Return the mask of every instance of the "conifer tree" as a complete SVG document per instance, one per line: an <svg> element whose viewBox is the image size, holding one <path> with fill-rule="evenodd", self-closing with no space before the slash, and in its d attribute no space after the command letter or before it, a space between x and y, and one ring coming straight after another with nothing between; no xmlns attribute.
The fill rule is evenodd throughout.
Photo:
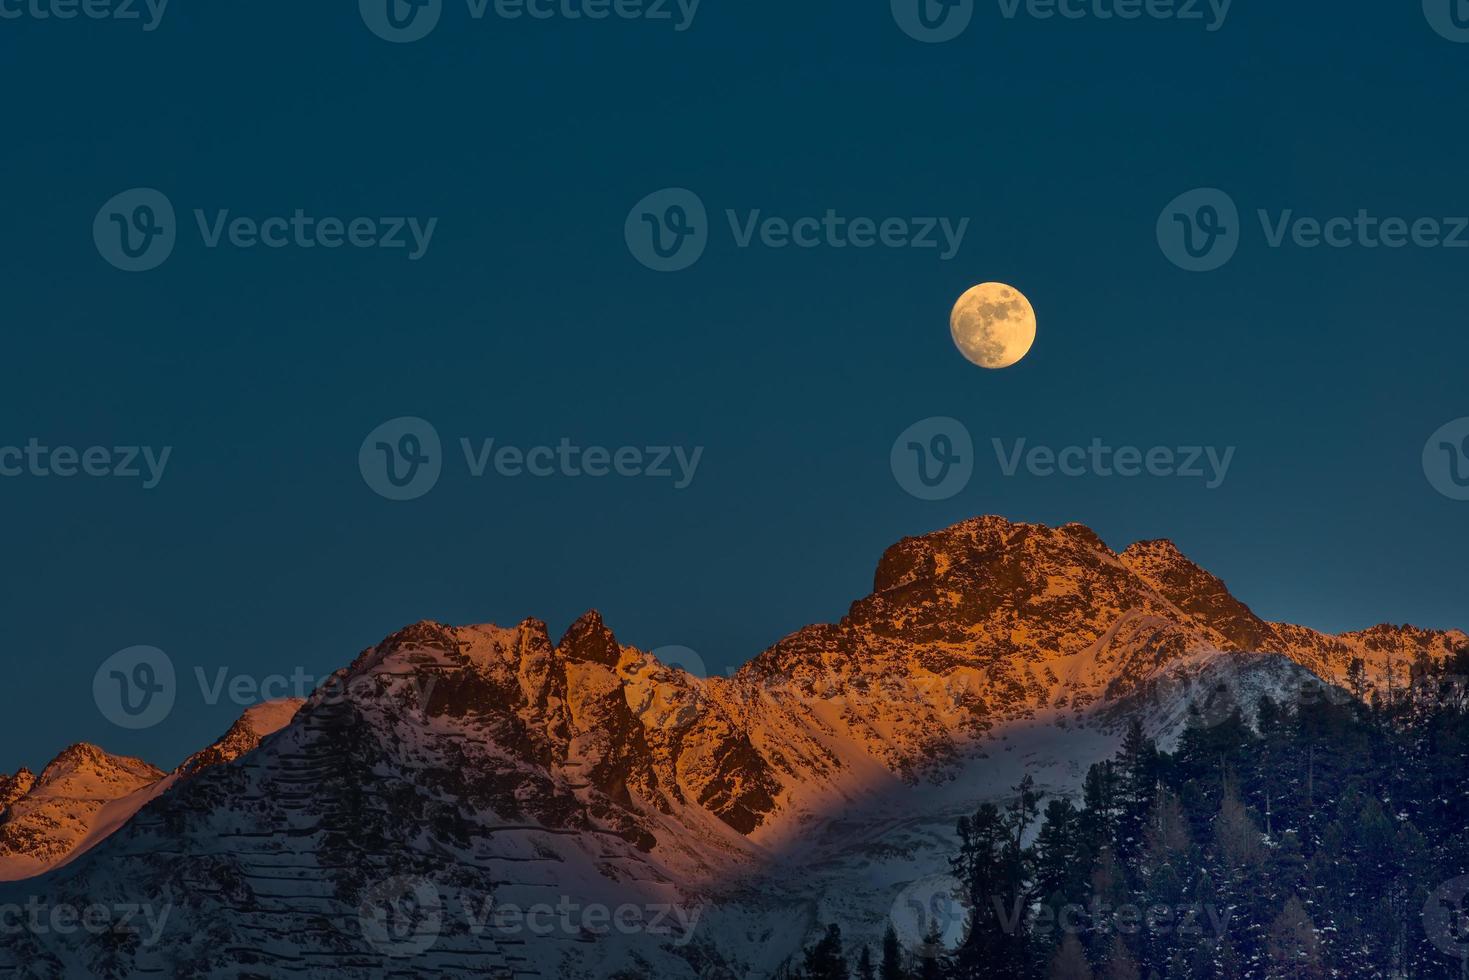
<svg viewBox="0 0 1469 980"><path fill-rule="evenodd" d="M806 950L804 958L804 980L849 980L849 974L843 954L840 926L831 923L822 939Z"/></svg>
<svg viewBox="0 0 1469 980"><path fill-rule="evenodd" d="M1346 683L1353 696L1357 701L1366 703L1369 686L1364 659L1359 656L1351 658L1346 673Z"/></svg>
<svg viewBox="0 0 1469 980"><path fill-rule="evenodd" d="M1109 952L1105 967L1099 975L1099 980L1142 980L1139 965L1121 936L1115 936Z"/></svg>
<svg viewBox="0 0 1469 980"><path fill-rule="evenodd" d="M1236 872L1242 872L1263 864L1266 854L1260 829L1240 798L1234 782L1227 782L1215 826L1215 844L1224 867Z"/></svg>
<svg viewBox="0 0 1469 980"><path fill-rule="evenodd" d="M1070 800L1060 798L1049 801L1035 844L1035 863L1036 893L1045 901L1059 898L1063 902L1081 900L1089 860L1080 822L1080 814Z"/></svg>
<svg viewBox="0 0 1469 980"><path fill-rule="evenodd" d="M1320 943L1308 914L1298 898L1291 896L1271 926L1267 950L1267 975L1273 980L1312 980L1324 976L1320 953Z"/></svg>
<svg viewBox="0 0 1469 980"><path fill-rule="evenodd" d="M954 966L946 952L942 934L940 928L936 925L925 937L923 945L924 953L919 960L917 971L917 980L946 980L953 975Z"/></svg>
<svg viewBox="0 0 1469 980"><path fill-rule="evenodd" d="M879 972L879 980L907 980L908 975L904 965L904 956L895 930L891 923L887 927L883 937L881 960Z"/></svg>
<svg viewBox="0 0 1469 980"><path fill-rule="evenodd" d="M1027 978L1031 972L1029 939L1026 918L1032 899L1033 853L1023 845L1026 833L1038 814L1039 796L1027 774L1003 812L993 804L982 804L973 817L961 818L957 827L961 849L950 865L965 889L972 918L968 932L957 953L955 969L960 980Z"/></svg>
<svg viewBox="0 0 1469 980"><path fill-rule="evenodd" d="M1093 855L1099 854L1103 846L1111 845L1115 846L1120 802L1114 764L1109 759L1089 767L1083 790L1084 805L1082 825L1086 840Z"/></svg>
<svg viewBox="0 0 1469 980"><path fill-rule="evenodd" d="M1156 745L1144 735L1140 720L1133 718L1125 734L1117 759L1120 805L1116 844L1119 851L1124 857L1129 857L1141 847L1143 826L1150 801L1155 791L1158 762Z"/></svg>
<svg viewBox="0 0 1469 980"><path fill-rule="evenodd" d="M1080 942L1074 934L1067 933L1050 962L1047 974L1047 980L1094 980L1094 975Z"/></svg>

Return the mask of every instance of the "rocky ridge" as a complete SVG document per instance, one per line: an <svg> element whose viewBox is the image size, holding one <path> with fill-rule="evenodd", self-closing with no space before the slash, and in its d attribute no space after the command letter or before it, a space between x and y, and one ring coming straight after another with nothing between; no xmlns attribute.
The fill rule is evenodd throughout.
<svg viewBox="0 0 1469 980"><path fill-rule="evenodd" d="M618 641L595 611L581 617L553 644L544 623L530 618L511 628L416 623L367 650L304 705L289 725L234 761L201 769L156 798L113 837L32 887L124 899L178 895L178 914L158 943L132 953L130 967L223 976L243 961L274 975L348 975L403 953L414 970L479 971L501 976L604 976L616 964L636 975L692 976L712 964L739 971L771 969L824 917L870 930L904 876L942 868L953 818L1029 771L1051 792L1074 792L1087 760L1109 754L1124 715L1142 714L1159 737L1176 736L1194 699L1222 692L1243 708L1262 693L1287 697L1320 678L1339 682L1353 656L1362 658L1375 685L1404 680L1414 657L1438 658L1469 642L1465 634L1385 626L1338 636L1262 620L1168 541L1141 542L1117 554L1081 524L1054 528L982 517L893 545L878 562L873 590L836 623L810 626L782 640L730 677L696 678ZM528 904L546 898L706 909L703 925L683 944L652 933L622 939L569 928L544 937L473 928L475 906ZM385 883L409 881L435 898L437 917L426 948L383 945L363 915ZM59 965L95 966L96 948L27 936L10 950Z"/></svg>

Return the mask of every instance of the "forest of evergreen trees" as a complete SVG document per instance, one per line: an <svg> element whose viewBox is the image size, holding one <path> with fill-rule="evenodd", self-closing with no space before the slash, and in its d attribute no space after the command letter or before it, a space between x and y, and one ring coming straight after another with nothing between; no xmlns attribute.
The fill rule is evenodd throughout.
<svg viewBox="0 0 1469 980"><path fill-rule="evenodd" d="M1236 978L1469 978L1469 736L1469 650L1445 664L1415 663L1409 688L1370 692L1357 662L1348 683L1361 700L1342 704L1323 696L1287 709L1263 699L1255 731L1238 712L1219 723L1190 725L1173 753L1159 752L1134 722L1115 758L1090 768L1080 808L1067 799L1042 800L1027 777L1005 805L985 804L957 826L961 844L951 863L970 925L957 949L932 941L916 951L902 945L891 927L880 949L845 949L836 925L788 972L792 980L1228 980Z"/></svg>

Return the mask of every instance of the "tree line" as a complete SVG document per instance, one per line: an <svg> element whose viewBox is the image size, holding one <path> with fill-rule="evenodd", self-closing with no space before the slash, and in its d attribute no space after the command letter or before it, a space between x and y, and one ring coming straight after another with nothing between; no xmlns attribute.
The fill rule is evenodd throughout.
<svg viewBox="0 0 1469 980"><path fill-rule="evenodd" d="M957 823L959 847L950 860L954 894L937 896L929 915L930 933L921 944L903 944L891 924L879 948L847 948L836 924L783 971L790 980L1303 980L1332 977L1469 978L1469 650L1438 664L1420 656L1405 687L1372 691L1360 660L1347 673L1355 700L1312 697L1285 706L1263 696L1251 725L1239 709L1221 719L1193 716L1173 751L1161 751L1134 720L1114 757L1090 768L1079 800L1042 798L1028 775L1003 803L986 803ZM961 908L966 924L960 941L945 943L941 905Z"/></svg>

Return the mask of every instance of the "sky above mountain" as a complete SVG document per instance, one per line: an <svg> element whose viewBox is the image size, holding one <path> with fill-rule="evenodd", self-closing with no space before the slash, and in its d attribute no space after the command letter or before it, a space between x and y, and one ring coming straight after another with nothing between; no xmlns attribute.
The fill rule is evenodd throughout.
<svg viewBox="0 0 1469 980"><path fill-rule="evenodd" d="M1464 415L1466 252L1450 248L1270 247L1257 215L1436 218L1469 213L1460 166L1469 139L1450 109L1469 51L1435 34L1416 5L1369 11L1236 3L1219 31L1183 22L1009 19L982 4L963 38L925 45L903 34L886 8L763 7L705 0L689 30L647 21L473 20L451 1L436 32L415 44L390 44L370 33L353 7L271 3L173 6L153 31L115 21L7 20L0 49L11 91L0 241L1 447L172 447L161 479L0 477L7 528L1 598L0 770L40 764L82 738L168 768L224 731L241 710L226 692L210 701L194 678L321 677L404 623L548 620L553 635L594 606L627 644L689 647L721 674L804 624L839 618L891 543L980 513L1093 527L1114 548L1170 536L1262 615L1338 632L1388 621L1461 628L1469 505L1434 492L1420 460L1431 432ZM703 449L691 479L472 476L459 443ZM1234 447L1227 475L1214 490L1196 478L1006 475L991 440L1039 446ZM938 249L739 246L750 215L969 220L953 258ZM438 219L426 249L207 246L217 218L289 216ZM957 355L946 322L955 298L983 280L1023 288L1041 324L1030 356L1005 372L983 372ZM165 723L135 732L114 726L93 704L93 674L112 653L139 644L166 650L190 688ZM1199 186L1225 189L1240 209L1245 241L1223 269L1187 273L1160 251L1156 224L1169 200ZM126 274L100 257L92 229L104 201L138 186L161 190L177 210L179 245L159 269ZM710 212L709 248L692 268L663 274L640 265L624 239L633 204L670 186L694 190ZM402 415L428 419L444 442L443 473L429 495L391 502L363 481L358 452L374 427ZM906 427L939 415L961 420L974 440L974 476L959 494L934 502L906 493L889 460Z"/></svg>

